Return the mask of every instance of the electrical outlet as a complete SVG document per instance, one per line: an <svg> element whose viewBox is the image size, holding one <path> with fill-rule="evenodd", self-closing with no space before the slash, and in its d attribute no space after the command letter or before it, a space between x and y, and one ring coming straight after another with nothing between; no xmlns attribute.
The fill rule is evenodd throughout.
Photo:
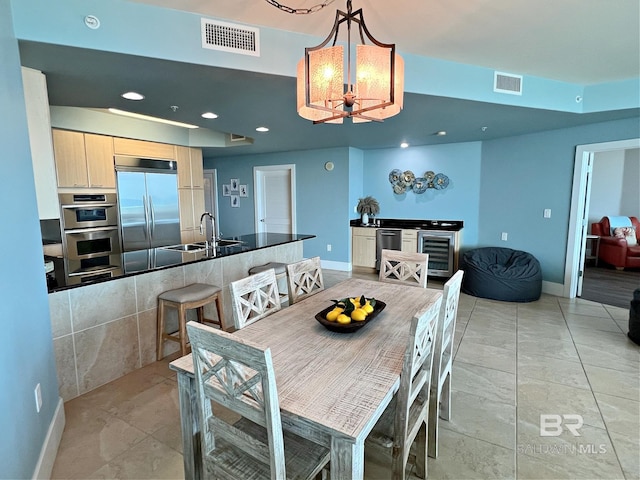
<svg viewBox="0 0 640 480"><path fill-rule="evenodd" d="M501 240L503 241L507 241L508 237L508 233L506 232L502 232L501 236Z"/></svg>
<svg viewBox="0 0 640 480"><path fill-rule="evenodd" d="M544 218L551 218L551 209L544 209L544 213L543 214Z"/></svg>
<svg viewBox="0 0 640 480"><path fill-rule="evenodd" d="M327 244L327 251L330 252L332 251L332 246L331 244Z"/></svg>
<svg viewBox="0 0 640 480"><path fill-rule="evenodd" d="M41 387L40 383L38 383L35 388L34 393L35 395L36 409L38 413L40 412L42 405L42 400Z"/></svg>

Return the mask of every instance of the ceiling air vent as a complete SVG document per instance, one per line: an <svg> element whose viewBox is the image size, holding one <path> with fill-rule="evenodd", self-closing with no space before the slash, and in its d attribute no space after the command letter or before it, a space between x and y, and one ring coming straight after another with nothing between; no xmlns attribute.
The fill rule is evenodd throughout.
<svg viewBox="0 0 640 480"><path fill-rule="evenodd" d="M238 134L230 133L230 141L233 142L242 141L246 140L246 137Z"/></svg>
<svg viewBox="0 0 640 480"><path fill-rule="evenodd" d="M260 56L259 36L259 29L241 25L201 18L201 25L202 47L204 48L254 56Z"/></svg>
<svg viewBox="0 0 640 480"><path fill-rule="evenodd" d="M521 75L517 75L499 72L495 71L494 74L494 92L510 94L517 95L522 95L522 81L523 77Z"/></svg>

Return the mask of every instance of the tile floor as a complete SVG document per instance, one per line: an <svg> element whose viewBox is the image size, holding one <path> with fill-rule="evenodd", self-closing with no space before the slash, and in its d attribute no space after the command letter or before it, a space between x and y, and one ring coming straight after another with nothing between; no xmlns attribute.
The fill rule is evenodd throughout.
<svg viewBox="0 0 640 480"><path fill-rule="evenodd" d="M640 479L640 349L626 337L628 310L581 300L572 300L545 295L537 302L521 304L491 301L462 294L456 328L456 353L453 365L452 421L441 422L440 453L438 459L429 459L428 478L471 479L509 478L530 479ZM51 478L183 479L177 387L175 376L168 368L169 358L141 369L66 403L66 425ZM367 458L365 477L373 480L390 478L388 471L377 458ZM348 273L324 270L325 284L330 286L345 278ZM561 426L551 416L541 429L540 415L565 416ZM442 284L429 278L429 287L442 288Z"/></svg>

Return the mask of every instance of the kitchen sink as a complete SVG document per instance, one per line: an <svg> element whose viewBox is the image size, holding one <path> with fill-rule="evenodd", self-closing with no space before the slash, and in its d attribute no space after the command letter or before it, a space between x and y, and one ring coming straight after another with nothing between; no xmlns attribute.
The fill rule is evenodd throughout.
<svg viewBox="0 0 640 480"><path fill-rule="evenodd" d="M207 249L203 243L202 245L194 243L195 244L186 244L167 246L161 248L171 250L177 251L190 252L201 251Z"/></svg>

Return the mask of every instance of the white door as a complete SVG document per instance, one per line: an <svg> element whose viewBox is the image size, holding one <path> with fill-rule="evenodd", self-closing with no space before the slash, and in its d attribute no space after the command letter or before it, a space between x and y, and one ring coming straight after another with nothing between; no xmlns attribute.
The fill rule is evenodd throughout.
<svg viewBox="0 0 640 480"><path fill-rule="evenodd" d="M296 233L295 200L295 165L279 165L277 166L268 166L254 167L255 202L256 222L256 233L268 232L273 233Z"/></svg>
<svg viewBox="0 0 640 480"><path fill-rule="evenodd" d="M576 296L580 297L582 293L582 289L584 276L584 269L586 253L586 237L588 233L589 203L591 188L593 169L594 153L589 151L586 161L587 163L585 171L585 181L584 196L582 208L582 214L580 236L579 268L578 275Z"/></svg>

